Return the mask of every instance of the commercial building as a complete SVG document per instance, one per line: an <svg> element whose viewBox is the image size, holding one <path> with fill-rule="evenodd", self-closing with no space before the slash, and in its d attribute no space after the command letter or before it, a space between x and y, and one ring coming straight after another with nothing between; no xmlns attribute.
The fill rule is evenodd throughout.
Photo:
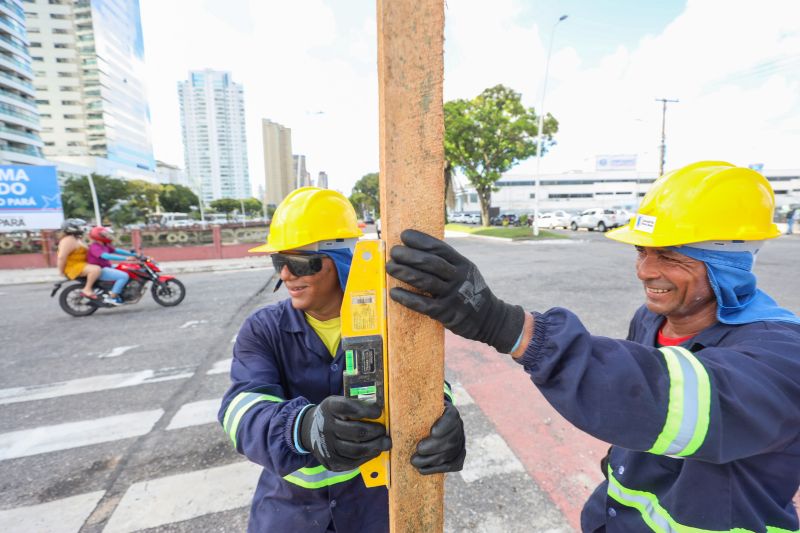
<svg viewBox="0 0 800 533"><path fill-rule="evenodd" d="M36 104L31 63L25 26L25 14L20 0L1 0L0 5L0 164L45 164L41 150L43 143L40 137L40 121Z"/></svg>
<svg viewBox="0 0 800 533"><path fill-rule="evenodd" d="M610 207L636 210L641 199L658 176L657 172L641 172L633 170L610 170L589 172L571 172L556 174L543 174L540 178L539 212L565 210L575 212L594 207ZM535 176L531 174L509 174L504 175L495 185L500 189L492 194L491 204L502 212L533 213L536 194ZM782 170L765 169L760 172L770 181L774 190L777 210L781 211L793 204L800 204L800 169ZM474 186L457 187L455 211L480 211L480 204Z"/></svg>
<svg viewBox="0 0 800 533"><path fill-rule="evenodd" d="M96 172L117 177L155 180L155 162L152 148L150 114L144 82L144 49L138 0L26 0L27 29L35 73L36 102L40 113L45 156L54 161L83 166Z"/></svg>
<svg viewBox="0 0 800 533"><path fill-rule="evenodd" d="M268 119L262 119L262 131L265 179L265 201L266 205L275 207L293 190L297 187L297 182L291 144L291 129Z"/></svg>
<svg viewBox="0 0 800 533"><path fill-rule="evenodd" d="M318 175L317 182L317 186L321 188L326 189L328 188L328 176L326 172L324 171L320 171Z"/></svg>
<svg viewBox="0 0 800 533"><path fill-rule="evenodd" d="M232 81L230 73L208 69L201 71L190 71L188 81L178 82L186 172L205 202L223 198L247 198L251 196L251 191L248 166L243 86Z"/></svg>
<svg viewBox="0 0 800 533"><path fill-rule="evenodd" d="M195 187L191 184L185 171L179 167L157 160L156 163L156 174L158 183L163 184L181 185L189 188L195 191Z"/></svg>
<svg viewBox="0 0 800 533"><path fill-rule="evenodd" d="M297 188L311 185L311 177L306 168L306 155L293 155L293 164L295 183Z"/></svg>

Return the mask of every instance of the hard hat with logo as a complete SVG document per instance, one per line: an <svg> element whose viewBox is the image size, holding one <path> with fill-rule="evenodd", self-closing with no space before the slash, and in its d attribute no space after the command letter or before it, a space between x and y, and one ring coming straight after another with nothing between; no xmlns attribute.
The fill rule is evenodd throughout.
<svg viewBox="0 0 800 533"><path fill-rule="evenodd" d="M774 194L770 184L764 176L753 170L718 161L702 161L670 172L657 179L644 197L638 210L627 225L607 233L607 237L624 243L647 247L663 247L710 241L758 241L778 237L781 233L773 222Z"/></svg>
<svg viewBox="0 0 800 533"><path fill-rule="evenodd" d="M355 211L348 199L339 192L315 187L302 187L291 192L278 206L273 216L266 244L250 249L249 252L264 252L269 253L302 248L321 241L340 241L356 239L363 235L358 225Z"/></svg>

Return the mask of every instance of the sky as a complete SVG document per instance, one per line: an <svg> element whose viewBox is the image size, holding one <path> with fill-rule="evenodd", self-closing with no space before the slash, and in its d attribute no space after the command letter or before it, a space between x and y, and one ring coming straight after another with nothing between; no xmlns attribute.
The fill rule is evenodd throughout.
<svg viewBox="0 0 800 533"><path fill-rule="evenodd" d="M767 169L800 168L800 3L796 0L663 0L654 3L637 0L448 0L445 7L444 100L474 97L484 89L502 83L521 93L524 105L541 110L547 54L552 41L544 109L560 121L557 143L541 160L541 172L593 171L598 155L637 154L639 171L658 171L662 116L661 97L680 101L668 105L666 117L666 169L701 160L725 160L738 165L763 164ZM338 0L140 0L145 47L146 74L156 159L184 167L176 82L187 79L188 71L209 68L228 71L244 88L249 165L253 190L264 181L260 119L268 118L292 129L293 154L305 154L312 177L326 170L330 186L347 194L362 175L378 171L378 113L377 36L374 1ZM511 173L535 173L534 157L515 166Z"/></svg>

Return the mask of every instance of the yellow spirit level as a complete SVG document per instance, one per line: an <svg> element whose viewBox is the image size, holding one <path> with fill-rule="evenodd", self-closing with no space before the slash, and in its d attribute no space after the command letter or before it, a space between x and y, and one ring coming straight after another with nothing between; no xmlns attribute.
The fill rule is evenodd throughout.
<svg viewBox="0 0 800 533"><path fill-rule="evenodd" d="M375 420L385 426L388 436L389 428L387 393L388 375L387 352L385 246L383 240L360 240L356 245L341 310L341 322L342 348L345 353L345 366L343 378L344 396L378 404L382 410L381 416ZM389 486L389 452L383 452L378 456L359 467L366 487Z"/></svg>

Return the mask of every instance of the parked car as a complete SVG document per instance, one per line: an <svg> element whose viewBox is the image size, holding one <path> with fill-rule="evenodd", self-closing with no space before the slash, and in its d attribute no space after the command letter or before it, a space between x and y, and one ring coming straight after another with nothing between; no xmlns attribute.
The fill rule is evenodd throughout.
<svg viewBox="0 0 800 533"><path fill-rule="evenodd" d="M632 213L625 209L616 209L617 220L618 226L623 226L628 224L633 215Z"/></svg>
<svg viewBox="0 0 800 533"><path fill-rule="evenodd" d="M508 213L503 213L489 220L491 225L502 226L506 225L511 226L519 226L519 219L516 214Z"/></svg>
<svg viewBox="0 0 800 533"><path fill-rule="evenodd" d="M572 218L570 222L570 227L574 232L581 228L585 228L591 231L595 230L603 232L616 227L620 225L617 219L617 215L615 209L605 208L592 208L586 210Z"/></svg>
<svg viewBox="0 0 800 533"><path fill-rule="evenodd" d="M562 210L558 210L552 212L544 213L539 216L538 226L541 228L551 229L556 228L562 228L566 229L570 227L571 217L568 213Z"/></svg>
<svg viewBox="0 0 800 533"><path fill-rule="evenodd" d="M464 221L465 213L461 212L454 212L448 217L448 221L451 223L463 223Z"/></svg>
<svg viewBox="0 0 800 533"><path fill-rule="evenodd" d="M481 222L481 215L478 213L468 213L464 215L464 223L471 224L480 224Z"/></svg>

